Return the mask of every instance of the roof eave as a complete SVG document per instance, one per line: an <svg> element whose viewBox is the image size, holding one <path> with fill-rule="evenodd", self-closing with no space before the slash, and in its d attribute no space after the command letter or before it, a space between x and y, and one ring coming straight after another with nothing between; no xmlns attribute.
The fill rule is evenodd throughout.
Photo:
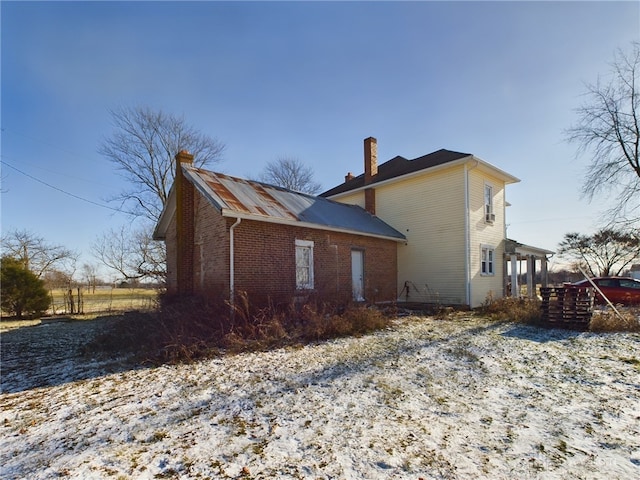
<svg viewBox="0 0 640 480"><path fill-rule="evenodd" d="M165 240L169 224L176 210L175 191L174 186L172 186L169 193L166 204L161 213L152 235L152 240Z"/></svg>
<svg viewBox="0 0 640 480"><path fill-rule="evenodd" d="M398 237L379 234L358 230L318 224L296 220L290 220L278 217L263 216L249 213L240 212L230 209L224 208L220 211L223 217L244 219L262 222L308 228L318 230L331 231L341 233L354 234L374 238L389 240L405 243L407 238L399 232L402 237Z"/></svg>
<svg viewBox="0 0 640 480"><path fill-rule="evenodd" d="M497 176L506 182L504 184L519 183L520 179L472 155L469 155L456 160L420 170L366 185L328 196L325 198L336 199L363 191L369 188L376 188L397 182L403 181L427 173L431 173L457 166L463 165L470 162L476 162L484 168L492 171L492 174Z"/></svg>

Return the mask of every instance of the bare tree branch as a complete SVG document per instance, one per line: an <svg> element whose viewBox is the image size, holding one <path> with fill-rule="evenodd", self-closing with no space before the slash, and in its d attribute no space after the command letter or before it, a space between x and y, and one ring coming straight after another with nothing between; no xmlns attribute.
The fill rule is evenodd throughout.
<svg viewBox="0 0 640 480"><path fill-rule="evenodd" d="M640 234L637 230L627 231L608 229L602 229L590 236L577 233L567 233L559 246L559 255L586 269L593 276L619 275L634 262L640 260Z"/></svg>
<svg viewBox="0 0 640 480"><path fill-rule="evenodd" d="M25 230L12 230L2 237L1 243L3 254L16 259L21 262L24 267L32 272L39 278L43 277L49 270L55 269L65 271L72 275L75 270L75 266L79 254L61 245L50 244L43 238L32 232Z"/></svg>
<svg viewBox="0 0 640 480"><path fill-rule="evenodd" d="M313 179L314 175L313 171L309 166L305 166L298 158L282 157L272 162L269 162L259 177L260 181L296 191L313 195L317 193L321 190L322 186Z"/></svg>
<svg viewBox="0 0 640 480"><path fill-rule="evenodd" d="M129 183L130 187L112 199L123 204L130 204L132 211L156 223L168 196L175 174L175 155L182 150L186 150L195 156L195 166L203 166L221 161L224 145L218 141L198 131L185 123L184 119L159 111L154 111L147 107L123 108L110 111L115 129L111 137L105 139L99 149L99 153L109 160Z"/></svg>
<svg viewBox="0 0 640 480"><path fill-rule="evenodd" d="M634 41L630 54L619 50L615 57L609 79L603 81L599 79L595 84L588 84L584 104L576 110L579 118L577 123L565 132L568 141L578 144L577 155L587 155L591 159L586 171L586 175L582 187L582 194L591 201L600 194L613 195L617 198L616 206L606 212L612 222L625 226L631 226L640 220L640 96L638 90L638 75L640 75L640 43Z"/></svg>
<svg viewBox="0 0 640 480"><path fill-rule="evenodd" d="M165 256L166 258L165 243L152 240L153 227L149 224L137 229L125 226L117 230L112 229L98 237L92 245L91 249L95 257L103 264L120 275L126 280L152 279L162 283L166 275Z"/></svg>

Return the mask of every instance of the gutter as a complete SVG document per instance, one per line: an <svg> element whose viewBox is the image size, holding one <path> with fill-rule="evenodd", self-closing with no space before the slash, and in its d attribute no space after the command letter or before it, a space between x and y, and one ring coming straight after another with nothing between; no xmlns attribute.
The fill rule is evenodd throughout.
<svg viewBox="0 0 640 480"><path fill-rule="evenodd" d="M471 297L472 293L471 284L471 251L470 228L470 205L469 182L469 172L477 167L480 163L476 158L475 165L469 168L465 162L464 168L465 172L464 179L465 205L465 267L466 289L466 301L467 305L471 306Z"/></svg>
<svg viewBox="0 0 640 480"><path fill-rule="evenodd" d="M234 309L235 303L234 304L235 296L235 283L234 252L234 230L241 222L242 218L237 218L235 223L231 226L229 230L230 254L230 270L229 274L230 282L230 302L232 314Z"/></svg>

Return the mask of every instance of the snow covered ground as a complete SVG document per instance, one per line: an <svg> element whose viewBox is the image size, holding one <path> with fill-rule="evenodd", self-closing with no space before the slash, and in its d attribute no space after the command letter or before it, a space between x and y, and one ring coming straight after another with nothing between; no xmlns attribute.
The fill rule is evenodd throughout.
<svg viewBox="0 0 640 480"><path fill-rule="evenodd" d="M3 334L3 365L0 426L0 475L1 479L104 478L404 479L640 479L640 335L576 333L459 317L450 321L411 317L399 320L393 328L360 338L342 339L309 346L215 358L193 364L144 369L125 368L118 362L92 362L71 355L38 364L38 378L18 374L10 343L23 337ZM23 328L35 346L35 335L56 335L64 324Z"/></svg>

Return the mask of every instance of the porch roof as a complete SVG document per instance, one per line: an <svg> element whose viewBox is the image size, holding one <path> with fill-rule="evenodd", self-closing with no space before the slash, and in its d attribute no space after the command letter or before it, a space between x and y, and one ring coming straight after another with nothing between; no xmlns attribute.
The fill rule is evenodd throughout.
<svg viewBox="0 0 640 480"><path fill-rule="evenodd" d="M518 259L522 259L530 256L539 257L537 258L547 257L547 255L553 255L557 252L545 249L524 244L511 239L506 239L505 244L505 253L508 255L517 255Z"/></svg>

